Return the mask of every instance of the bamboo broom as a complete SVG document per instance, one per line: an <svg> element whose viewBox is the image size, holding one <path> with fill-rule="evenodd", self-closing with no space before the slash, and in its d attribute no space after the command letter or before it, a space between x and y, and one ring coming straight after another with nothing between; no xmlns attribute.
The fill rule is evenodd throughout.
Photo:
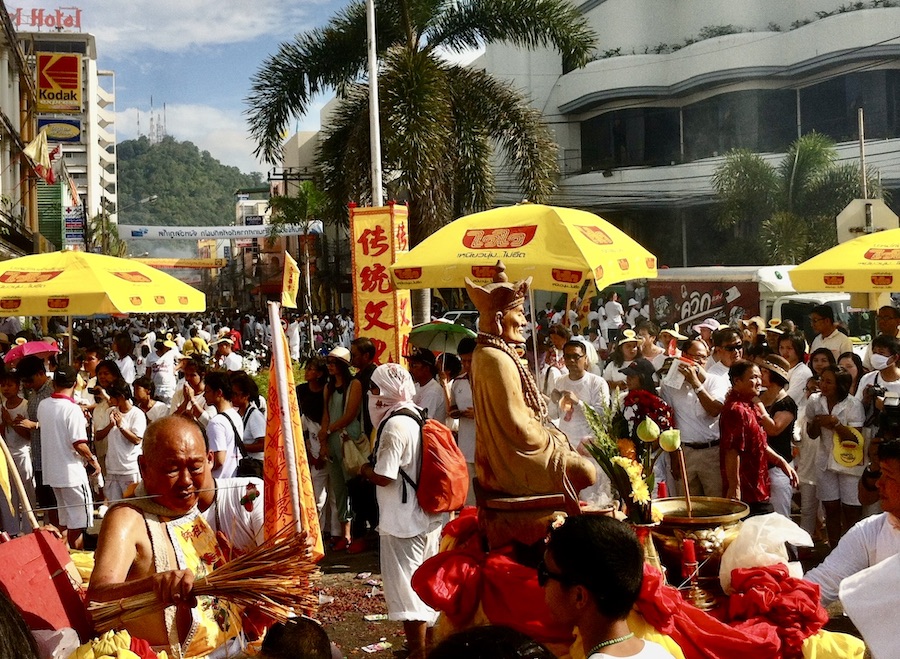
<svg viewBox="0 0 900 659"><path fill-rule="evenodd" d="M304 533L298 533L291 527L287 527L254 550L227 563L193 584L192 594L196 596L212 596L221 598L243 607L257 609L282 623L299 614L312 615L318 606L318 598L311 585L320 577L317 567L310 557ZM109 602L91 602L88 610L98 633L120 628L129 621L164 609L171 604L161 603L154 593L144 593Z"/></svg>

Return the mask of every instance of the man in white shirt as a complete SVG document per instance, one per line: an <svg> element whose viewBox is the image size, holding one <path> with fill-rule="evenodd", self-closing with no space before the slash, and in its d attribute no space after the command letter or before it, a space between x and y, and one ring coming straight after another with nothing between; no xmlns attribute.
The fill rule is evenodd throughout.
<svg viewBox="0 0 900 659"><path fill-rule="evenodd" d="M207 405L215 408L218 413L212 417L206 427L210 453L213 459L212 474L215 478L231 478L236 475L240 453L237 443L243 436L243 421L231 404L232 390L228 374L215 371L207 374L205 381L204 395Z"/></svg>
<svg viewBox="0 0 900 659"><path fill-rule="evenodd" d="M593 440L593 433L586 419L584 408L588 406L597 411L609 404L610 398L609 386L603 377L587 371L587 357L584 343L576 340L569 340L564 344L563 355L568 371L557 378L550 396L551 400L550 415L558 418L557 424L574 448L578 449L585 441L589 442ZM598 476L597 483L579 492L579 498L586 501L594 500L603 493L609 495L609 482L602 470L598 468Z"/></svg>
<svg viewBox="0 0 900 659"><path fill-rule="evenodd" d="M617 292L612 292L608 300L604 306L606 321L605 320L606 337L609 342L611 342L618 338L619 329L624 321L624 310L619 300Z"/></svg>
<svg viewBox="0 0 900 659"><path fill-rule="evenodd" d="M706 370L708 374L728 379L728 372L733 363L742 358L743 343L740 335L736 329L726 326L713 332L712 337L714 362L709 363Z"/></svg>
<svg viewBox="0 0 900 659"><path fill-rule="evenodd" d="M680 429L687 473L675 476L681 495L686 484L692 495L721 497L723 493L719 445L719 414L730 386L728 379L709 374L703 367L708 358L708 351L704 342L697 338L682 347L682 356L677 362L679 372L685 381L678 387L674 387L664 378L660 389L662 398L672 406L675 414L676 426Z"/></svg>
<svg viewBox="0 0 900 659"><path fill-rule="evenodd" d="M243 369L243 360L241 356L233 351L233 340L227 337L223 337L212 343L216 344L216 354L215 359L217 364L222 368L229 371L239 371Z"/></svg>
<svg viewBox="0 0 900 659"><path fill-rule="evenodd" d="M70 549L83 549L83 533L93 523L93 501L86 468L93 473L100 472L100 466L88 443L85 419L80 407L72 398L77 378L75 370L69 366L60 366L54 374L53 394L39 403L37 410L37 423L40 428L43 472L43 484L52 487L58 507L60 530L65 531Z"/></svg>
<svg viewBox="0 0 900 659"><path fill-rule="evenodd" d="M375 369L370 384L370 410L373 426L383 428L378 438L375 465L364 464L359 474L375 484L380 516L379 522L381 569L389 619L403 622L411 659L425 659L426 628L434 624L438 614L420 599L410 585L413 574L423 562L438 552L441 527L441 516L427 513L422 509L412 488L407 485L401 471L417 482L420 475L417 466L421 464L422 442L420 438L421 428L417 420L404 414L415 413L413 406L413 385L409 374L396 364L385 364Z"/></svg>
<svg viewBox="0 0 900 659"><path fill-rule="evenodd" d="M437 370L435 355L429 350L421 348L413 348L408 355L403 356L409 360L409 371L414 382L416 391L413 401L416 405L426 411L428 417L443 422L447 415L447 395L445 389L436 378Z"/></svg>
<svg viewBox="0 0 900 659"><path fill-rule="evenodd" d="M894 337L900 337L900 310L890 305L879 308L876 318L878 333ZM871 343L867 348L862 361L864 366L868 369L872 369L871 359L872 349Z"/></svg>
<svg viewBox="0 0 900 659"><path fill-rule="evenodd" d="M861 520L848 531L822 564L806 573L805 579L820 585L822 605L827 605L836 600L841 583L844 579L900 553L900 468L900 439L883 439L877 449L880 473L875 474L881 504L884 512Z"/></svg>
<svg viewBox="0 0 900 659"><path fill-rule="evenodd" d="M833 354L836 361L842 353L852 352L853 347L852 342L848 336L839 331L834 321L834 311L829 305L816 305L809 314L813 329L817 334L810 348L810 354L820 347L828 348Z"/></svg>

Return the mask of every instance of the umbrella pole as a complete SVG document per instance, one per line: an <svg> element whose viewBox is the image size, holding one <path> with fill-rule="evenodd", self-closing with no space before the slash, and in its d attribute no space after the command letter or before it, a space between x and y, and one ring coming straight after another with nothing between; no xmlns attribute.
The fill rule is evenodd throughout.
<svg viewBox="0 0 900 659"><path fill-rule="evenodd" d="M73 327L72 316L68 314L67 319L68 345L68 364L71 366L73 363Z"/></svg>

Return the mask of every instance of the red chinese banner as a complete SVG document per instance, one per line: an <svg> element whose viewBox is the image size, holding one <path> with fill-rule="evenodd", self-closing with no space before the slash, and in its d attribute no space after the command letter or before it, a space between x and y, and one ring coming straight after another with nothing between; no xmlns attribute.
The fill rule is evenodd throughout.
<svg viewBox="0 0 900 659"><path fill-rule="evenodd" d="M379 363L394 362L401 363L411 325L411 308L409 292L405 290L398 290L393 287L388 269L395 261L398 253L408 251L408 209L404 206L392 204L384 207L359 208L350 206L350 220L352 247L354 320L356 337L365 336L373 340L376 347L376 357Z"/></svg>

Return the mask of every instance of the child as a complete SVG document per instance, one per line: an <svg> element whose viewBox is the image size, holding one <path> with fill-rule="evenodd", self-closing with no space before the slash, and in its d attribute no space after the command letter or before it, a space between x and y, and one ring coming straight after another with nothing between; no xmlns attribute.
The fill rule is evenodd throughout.
<svg viewBox="0 0 900 659"><path fill-rule="evenodd" d="M138 457L142 452L142 438L147 426L147 418L144 411L132 404L131 388L123 379L119 379L106 389L109 399L109 428L107 436L106 477L104 492L110 504L122 499L125 491L131 484L139 482L140 476L138 465Z"/></svg>
<svg viewBox="0 0 900 659"><path fill-rule="evenodd" d="M35 507L35 483L32 458L31 431L14 425L19 421L27 418L27 401L20 396L20 385L19 378L15 373L5 372L0 377L0 391L5 401L2 407L2 434L5 439L25 488L31 508ZM18 514L21 503L17 488L11 487L13 509L18 520L5 528L12 535L29 532L30 528Z"/></svg>
<svg viewBox="0 0 900 659"><path fill-rule="evenodd" d="M567 518L561 526L551 531L544 557L538 568L538 581L545 590L545 599L553 615L565 625L579 628L584 655L588 659L605 659L609 657L622 657L638 659L668 659L673 656L658 644L635 637L628 627L627 618L639 596L643 574L643 551L633 530L626 524L610 517L581 515Z"/></svg>

